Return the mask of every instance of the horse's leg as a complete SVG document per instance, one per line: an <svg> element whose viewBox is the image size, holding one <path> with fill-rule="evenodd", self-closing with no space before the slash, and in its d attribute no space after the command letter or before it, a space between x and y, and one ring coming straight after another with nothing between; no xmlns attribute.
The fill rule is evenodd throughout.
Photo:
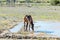
<svg viewBox="0 0 60 40"><path fill-rule="evenodd" d="M25 27L25 21L24 24L24 32L26 30Z"/></svg>
<svg viewBox="0 0 60 40"><path fill-rule="evenodd" d="M32 29L34 32L34 24L32 22Z"/></svg>
<svg viewBox="0 0 60 40"><path fill-rule="evenodd" d="M28 23L28 29L30 32L30 27L31 23L29 21Z"/></svg>
<svg viewBox="0 0 60 40"><path fill-rule="evenodd" d="M30 30L30 23L29 25L29 32Z"/></svg>
<svg viewBox="0 0 60 40"><path fill-rule="evenodd" d="M26 25L26 32L28 27L28 22Z"/></svg>
<svg viewBox="0 0 60 40"><path fill-rule="evenodd" d="M34 32L34 24L32 24L33 25L32 28Z"/></svg>

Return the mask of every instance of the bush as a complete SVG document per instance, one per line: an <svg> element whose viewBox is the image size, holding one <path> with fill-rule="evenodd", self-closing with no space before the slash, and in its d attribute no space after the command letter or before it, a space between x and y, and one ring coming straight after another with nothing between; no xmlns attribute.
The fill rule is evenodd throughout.
<svg viewBox="0 0 60 40"><path fill-rule="evenodd" d="M50 1L47 1L47 3L50 3Z"/></svg>
<svg viewBox="0 0 60 40"><path fill-rule="evenodd" d="M33 1L29 1L29 3L33 3Z"/></svg>
<svg viewBox="0 0 60 40"><path fill-rule="evenodd" d="M20 1L20 3L25 3L27 1Z"/></svg>
<svg viewBox="0 0 60 40"><path fill-rule="evenodd" d="M41 1L36 1L36 3L41 3Z"/></svg>
<svg viewBox="0 0 60 40"><path fill-rule="evenodd" d="M51 4L54 5L56 5L60 3L60 1L58 0L51 0Z"/></svg>

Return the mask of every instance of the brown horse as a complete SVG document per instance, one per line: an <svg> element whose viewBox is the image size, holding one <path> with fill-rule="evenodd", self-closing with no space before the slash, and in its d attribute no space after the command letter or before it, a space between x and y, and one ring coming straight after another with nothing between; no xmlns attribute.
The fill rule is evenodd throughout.
<svg viewBox="0 0 60 40"><path fill-rule="evenodd" d="M24 30L28 31L27 30L28 26L29 28L29 32L30 30L30 26L31 28L34 32L34 27L33 20L31 16L32 15L25 15L24 20Z"/></svg>

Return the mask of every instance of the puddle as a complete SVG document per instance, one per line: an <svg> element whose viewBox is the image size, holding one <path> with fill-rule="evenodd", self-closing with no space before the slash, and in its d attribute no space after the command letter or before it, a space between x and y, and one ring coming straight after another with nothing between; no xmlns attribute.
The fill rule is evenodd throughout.
<svg viewBox="0 0 60 40"><path fill-rule="evenodd" d="M49 33L55 35L56 35L60 36L60 31L59 32L60 28L60 22L56 22L48 21L38 21L34 22L34 29L35 33L46 32L44 33ZM19 24L14 27L15 28L10 29L11 32L18 32L23 26L23 22L20 22ZM59 34L59 35L58 35L58 34Z"/></svg>

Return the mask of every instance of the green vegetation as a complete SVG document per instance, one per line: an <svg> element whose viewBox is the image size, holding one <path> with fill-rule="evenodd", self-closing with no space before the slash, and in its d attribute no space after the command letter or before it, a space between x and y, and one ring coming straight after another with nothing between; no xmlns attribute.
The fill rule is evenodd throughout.
<svg viewBox="0 0 60 40"><path fill-rule="evenodd" d="M52 6L56 5L60 6L60 0L10 0L12 1L8 0L0 0L0 4L4 4L5 1L7 4L13 3L11 2L16 3L27 3L25 2L30 3L41 3L39 4L43 3L41 4L45 6L46 4L47 6L52 5L54 5ZM48 5L48 4L49 4L50 5Z"/></svg>
<svg viewBox="0 0 60 40"><path fill-rule="evenodd" d="M51 4L53 5L57 5L60 4L60 0L51 0Z"/></svg>

